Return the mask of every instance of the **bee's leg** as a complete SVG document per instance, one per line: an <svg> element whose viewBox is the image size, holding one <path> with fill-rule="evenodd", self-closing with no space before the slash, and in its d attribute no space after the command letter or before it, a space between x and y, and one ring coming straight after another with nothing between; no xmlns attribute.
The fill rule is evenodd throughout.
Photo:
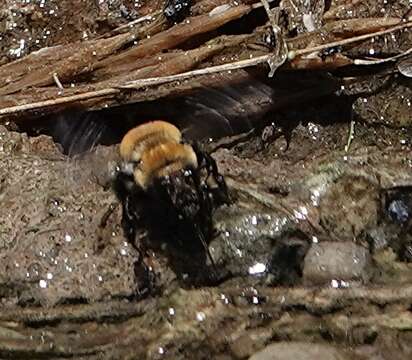
<svg viewBox="0 0 412 360"><path fill-rule="evenodd" d="M136 251L138 257L135 263L135 273L137 278L142 279L141 287L138 291L142 297L146 292L152 293L154 289L155 279L154 274L146 262L146 260L149 256L147 252L147 249L143 240L147 237L147 231L140 213L141 209L137 205L137 199L130 195L123 204L123 210L122 225L125 236L127 240Z"/></svg>
<svg viewBox="0 0 412 360"><path fill-rule="evenodd" d="M209 250L208 245L213 226L212 225L212 203L204 184L202 184L200 179L198 170L193 168L192 173L192 178L199 200L199 222L200 226L195 223L195 230L198 235L203 247L213 266L215 269L215 264L212 256Z"/></svg>
<svg viewBox="0 0 412 360"><path fill-rule="evenodd" d="M205 229L207 229L207 240L214 238L215 230L213 224L212 213L214 209L224 204L230 204L230 200L226 183L223 176L218 171L217 165L214 159L206 152L201 149L197 143L193 143L192 146L198 158L199 168L196 174L198 178L197 181L199 185L197 186L200 188L204 205L204 212L207 214L203 214L204 224ZM201 185L200 174L202 169L205 169L207 173L207 177L205 182ZM212 176L215 184L214 186L210 186L209 176Z"/></svg>
<svg viewBox="0 0 412 360"><path fill-rule="evenodd" d="M229 204L230 202L227 185L225 181L223 176L219 173L218 168L216 162L213 157L201 148L198 143L194 142L192 145L198 159L199 166L199 170L206 169L207 174L206 185L208 180L211 175L218 188L216 189L212 189L208 186L210 192L213 193L215 202L217 199L217 204L218 206L225 203Z"/></svg>
<svg viewBox="0 0 412 360"><path fill-rule="evenodd" d="M202 183L200 178L198 169L192 169L192 178L199 200L200 212L200 216L202 225L209 222L209 218L211 219L212 206L210 197L208 196L207 185Z"/></svg>
<svg viewBox="0 0 412 360"><path fill-rule="evenodd" d="M125 236L130 243L134 246L135 246L136 226L136 218L131 208L130 199L130 197L126 197L124 201L123 203L122 201L122 226L124 233Z"/></svg>
<svg viewBox="0 0 412 360"><path fill-rule="evenodd" d="M123 227L124 234L130 244L139 252L145 252L142 248L143 239L147 237L147 227L142 212L141 201L139 201L139 197L136 193L127 198L123 204L122 228Z"/></svg>
<svg viewBox="0 0 412 360"><path fill-rule="evenodd" d="M218 206L222 204L230 204L230 199L228 189L226 182L224 178L218 171L217 165L214 159L209 155L207 155L206 160L207 160L210 173L213 177L213 178L217 185L217 189L214 192L214 196L215 202L217 199L217 204Z"/></svg>
<svg viewBox="0 0 412 360"><path fill-rule="evenodd" d="M95 244L94 245L94 249L95 253L99 253L105 248L106 244L105 239L107 239L108 238L104 236L104 231L107 225L108 220L109 218L117 207L118 203L111 203L108 208L103 214L100 220L97 231L97 240Z"/></svg>

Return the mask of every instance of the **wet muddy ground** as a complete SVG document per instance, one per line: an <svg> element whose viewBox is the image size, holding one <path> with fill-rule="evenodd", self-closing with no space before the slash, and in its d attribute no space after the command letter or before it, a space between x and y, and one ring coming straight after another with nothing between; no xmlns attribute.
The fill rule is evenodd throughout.
<svg viewBox="0 0 412 360"><path fill-rule="evenodd" d="M331 81L329 95L273 110L273 100L278 95L276 84L260 80L252 70L242 75L246 80L241 86L207 89L188 94L100 112L68 111L35 121L2 122L0 134L0 359L251 359L402 360L412 358L412 78L390 71L366 77L352 86ZM134 115L163 116L176 122L189 138L203 139L228 183L232 204L219 208L214 215L216 235L208 244L215 266L208 261L200 266L196 254L162 246L140 253L127 240L121 225L122 209L110 186L119 158L117 144L126 130L135 124ZM157 1L26 1L6 0L7 6L0 9L0 64L9 62L41 48L99 36L151 12ZM307 77L279 74L289 89L299 89ZM390 8L392 16L402 14L407 2L400 1ZM241 138L219 136L250 130L257 123L255 131ZM387 8L386 1L375 8ZM365 7L356 8L360 16ZM299 99L299 92L289 95Z"/></svg>
<svg viewBox="0 0 412 360"><path fill-rule="evenodd" d="M91 153L68 159L48 136L31 137L1 128L1 293L1 355L8 358L49 358L64 357L87 358L241 358L267 359L269 350L279 358L330 359L407 359L410 355L412 279L411 255L412 155L407 131L357 124L354 139L348 152L344 151L348 128L347 124L322 125L309 122L295 127L287 151L283 137L269 143L257 137L230 149L219 149L213 154L228 183L234 203L217 211L215 218L219 236L211 242L210 249L222 280L215 286L193 286L169 264L169 258L154 251L145 261L151 268L141 267L137 253L126 241L120 226L121 210L113 193L104 187L117 155L117 146L98 147ZM115 208L104 225L100 222L111 205ZM147 282L153 281L151 290L147 289Z"/></svg>

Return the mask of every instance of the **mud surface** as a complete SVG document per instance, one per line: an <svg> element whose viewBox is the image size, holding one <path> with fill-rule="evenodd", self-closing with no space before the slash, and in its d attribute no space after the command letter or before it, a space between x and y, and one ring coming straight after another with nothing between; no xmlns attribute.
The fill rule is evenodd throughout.
<svg viewBox="0 0 412 360"><path fill-rule="evenodd" d="M280 360L294 354L294 358L311 359L321 356L327 359L407 359L412 353L410 345L412 281L411 253L412 153L409 144L404 144L405 131L380 127L372 130L358 124L349 152L344 151L348 124L322 125L308 122L295 128L287 152L283 137L268 143L257 137L230 149L219 149L214 155L228 182L234 203L219 210L215 217L219 236L211 242L210 249L221 277L219 284L211 287L193 286L173 267L163 252L151 252L142 262L138 253L127 243L121 228L121 208L107 184L117 159L117 148L99 146L91 152L68 159L48 136L30 137L1 128L0 176L2 205L1 210L1 354L6 357L145 358L241 358L267 359L275 352ZM293 341L288 347L280 341ZM190 256L182 259L190 263Z"/></svg>
<svg viewBox="0 0 412 360"><path fill-rule="evenodd" d="M157 1L147 1L141 0L137 1L127 0L92 0L88 1L80 0L5 0L5 4L1 4L0 15L0 64L20 58L32 52L45 47L63 45L71 42L96 38L109 30L116 28L150 12L152 6L156 6Z"/></svg>

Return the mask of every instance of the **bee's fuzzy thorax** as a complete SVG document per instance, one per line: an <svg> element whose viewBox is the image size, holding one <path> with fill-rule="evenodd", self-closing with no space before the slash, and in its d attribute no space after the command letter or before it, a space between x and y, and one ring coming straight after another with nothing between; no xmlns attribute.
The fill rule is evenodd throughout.
<svg viewBox="0 0 412 360"><path fill-rule="evenodd" d="M187 168L197 168L198 164L196 155L193 149L190 145L167 142L159 145L143 153L141 162L134 172L135 182L145 189L151 184L151 183L154 178L167 176Z"/></svg>
<svg viewBox="0 0 412 360"><path fill-rule="evenodd" d="M136 162L140 161L143 153L147 150L161 144L161 143L170 142L178 143L183 139L180 130L173 125L164 121L158 120L146 123L130 130L124 137L120 145L120 154L123 160L127 162L130 161Z"/></svg>

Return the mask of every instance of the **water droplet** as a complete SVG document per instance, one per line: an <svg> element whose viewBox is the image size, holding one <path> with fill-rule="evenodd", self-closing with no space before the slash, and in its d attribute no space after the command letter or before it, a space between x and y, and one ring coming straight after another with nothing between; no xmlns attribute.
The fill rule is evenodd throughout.
<svg viewBox="0 0 412 360"><path fill-rule="evenodd" d="M307 126L308 126L309 133L311 134L313 140L317 140L319 133L319 128L316 124L309 122Z"/></svg>
<svg viewBox="0 0 412 360"><path fill-rule="evenodd" d="M205 320L206 316L203 312L197 312L196 315L196 319L201 322Z"/></svg>
<svg viewBox="0 0 412 360"><path fill-rule="evenodd" d="M340 286L344 288L348 288L349 286L349 282L348 282L341 280L340 282Z"/></svg>
<svg viewBox="0 0 412 360"><path fill-rule="evenodd" d="M262 263L256 263L248 269L249 274L253 275L260 274L266 271L266 265Z"/></svg>
<svg viewBox="0 0 412 360"><path fill-rule="evenodd" d="M319 204L320 191L318 190L313 190L310 197L313 205L316 206L320 205Z"/></svg>
<svg viewBox="0 0 412 360"><path fill-rule="evenodd" d="M294 210L294 215L297 220L305 220L307 215L308 215L308 211L306 207L302 206L300 206L298 210Z"/></svg>
<svg viewBox="0 0 412 360"><path fill-rule="evenodd" d="M339 286L339 282L337 280L333 279L331 281L331 286L334 288L338 288Z"/></svg>
<svg viewBox="0 0 412 360"><path fill-rule="evenodd" d="M224 295L226 294L220 294L220 296L221 300L225 303L223 304L227 304L229 303L229 299Z"/></svg>

